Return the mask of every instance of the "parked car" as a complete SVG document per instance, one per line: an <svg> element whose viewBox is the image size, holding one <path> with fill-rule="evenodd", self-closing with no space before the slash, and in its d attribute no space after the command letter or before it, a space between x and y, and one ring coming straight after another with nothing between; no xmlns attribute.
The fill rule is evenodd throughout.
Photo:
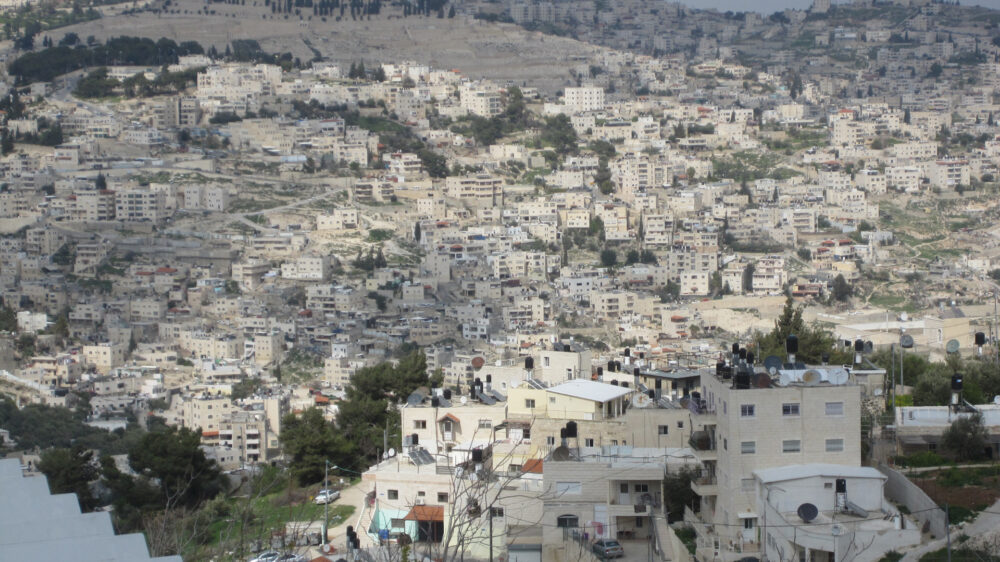
<svg viewBox="0 0 1000 562"><path fill-rule="evenodd" d="M320 490L317 494L313 501L316 504L322 505L323 504L327 504L339 499L341 493L337 490Z"/></svg>
<svg viewBox="0 0 1000 562"><path fill-rule="evenodd" d="M270 551L266 551L259 554L254 558L248 562L275 562L281 557L281 553L272 550Z"/></svg>
<svg viewBox="0 0 1000 562"><path fill-rule="evenodd" d="M594 542L592 546L592 551L599 557L603 559L624 557L624 551L622 546L617 540L609 539L599 539Z"/></svg>

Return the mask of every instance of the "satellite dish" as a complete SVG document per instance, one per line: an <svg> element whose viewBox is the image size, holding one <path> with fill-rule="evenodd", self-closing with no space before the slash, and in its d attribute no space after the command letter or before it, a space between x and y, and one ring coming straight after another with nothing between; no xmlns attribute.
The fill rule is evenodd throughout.
<svg viewBox="0 0 1000 562"><path fill-rule="evenodd" d="M798 516L806 523L810 523L817 517L819 512L817 507L811 503L803 503L798 507L797 512Z"/></svg>
<svg viewBox="0 0 1000 562"><path fill-rule="evenodd" d="M994 404L1000 405L1000 395L996 395L993 400Z"/></svg>
<svg viewBox="0 0 1000 562"><path fill-rule="evenodd" d="M958 353L960 348L960 344L957 339L952 339L947 342L946 347L946 351L951 354Z"/></svg>
<svg viewBox="0 0 1000 562"><path fill-rule="evenodd" d="M914 347L914 341L912 336L908 334L903 334L900 339L900 343L901 347L908 349Z"/></svg>
<svg viewBox="0 0 1000 562"><path fill-rule="evenodd" d="M466 396L462 396L460 399L460 403L465 406L468 402L468 398Z"/></svg>
<svg viewBox="0 0 1000 562"><path fill-rule="evenodd" d="M566 461L570 460L570 452L568 448L564 446L560 446L552 451L551 456L551 460L556 461Z"/></svg>
<svg viewBox="0 0 1000 562"><path fill-rule="evenodd" d="M651 404L651 400L649 396L643 393L634 394L631 400L633 407L640 408L646 408Z"/></svg>
<svg viewBox="0 0 1000 562"><path fill-rule="evenodd" d="M792 375L786 372L781 372L779 380L779 384L782 386L787 386L796 381L795 380Z"/></svg>
<svg viewBox="0 0 1000 562"><path fill-rule="evenodd" d="M831 528L831 534L836 537L843 535L845 531L843 526L839 524L834 524Z"/></svg>
<svg viewBox="0 0 1000 562"><path fill-rule="evenodd" d="M905 322L909 320L909 316L906 312L902 312L899 316L899 320L903 322Z"/></svg>
<svg viewBox="0 0 1000 562"><path fill-rule="evenodd" d="M396 451L394 448L390 448L388 452L390 458L396 456Z"/></svg>
<svg viewBox="0 0 1000 562"><path fill-rule="evenodd" d="M774 375L781 368L783 363L781 358L772 355L765 358L764 363L765 368L769 374Z"/></svg>
<svg viewBox="0 0 1000 562"><path fill-rule="evenodd" d="M819 371L812 369L805 371L802 375L802 382L809 386L814 386L819 384L822 380L822 375Z"/></svg>

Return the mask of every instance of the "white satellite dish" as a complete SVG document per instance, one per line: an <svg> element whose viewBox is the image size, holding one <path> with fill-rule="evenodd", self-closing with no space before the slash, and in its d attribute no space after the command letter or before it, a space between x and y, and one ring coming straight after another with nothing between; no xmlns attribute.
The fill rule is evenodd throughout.
<svg viewBox="0 0 1000 562"><path fill-rule="evenodd" d="M996 395L993 400L994 404L1000 405L1000 395Z"/></svg>
<svg viewBox="0 0 1000 562"><path fill-rule="evenodd" d="M390 458L395 457L396 455L396 451L394 448L390 448L388 452Z"/></svg>
<svg viewBox="0 0 1000 562"><path fill-rule="evenodd" d="M460 403L465 406L468 402L468 398L466 396L462 396L460 399Z"/></svg>
<svg viewBox="0 0 1000 562"><path fill-rule="evenodd" d="M818 384L822 381L822 375L819 371L812 369L805 371L802 375L802 382L809 386L814 386Z"/></svg>
<svg viewBox="0 0 1000 562"><path fill-rule="evenodd" d="M779 384L782 386L787 386L796 381L793 376L786 372L781 372L779 379Z"/></svg>

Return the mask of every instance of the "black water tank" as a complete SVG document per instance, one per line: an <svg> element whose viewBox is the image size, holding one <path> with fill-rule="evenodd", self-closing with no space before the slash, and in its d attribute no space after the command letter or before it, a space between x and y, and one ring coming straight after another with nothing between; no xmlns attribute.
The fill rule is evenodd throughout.
<svg viewBox="0 0 1000 562"><path fill-rule="evenodd" d="M749 373L738 371L735 375L735 389L750 389L750 377Z"/></svg>
<svg viewBox="0 0 1000 562"><path fill-rule="evenodd" d="M609 383L614 386L618 386L618 382L617 380L613 380Z"/></svg>
<svg viewBox="0 0 1000 562"><path fill-rule="evenodd" d="M566 432L567 432L566 428L560 428L560 438L562 439L566 439L567 437Z"/></svg>
<svg viewBox="0 0 1000 562"><path fill-rule="evenodd" d="M740 347L739 343L733 343L732 346L732 354L734 354L734 355L739 353Z"/></svg>
<svg viewBox="0 0 1000 562"><path fill-rule="evenodd" d="M846 493L847 491L846 479L840 478L841 479L836 479L835 488L835 493Z"/></svg>
<svg viewBox="0 0 1000 562"><path fill-rule="evenodd" d="M633 375L636 376L640 376L640 374L641 372L639 367L635 367L633 370Z"/></svg>
<svg viewBox="0 0 1000 562"><path fill-rule="evenodd" d="M411 439L411 444L415 446L419 444L419 438L418 434L412 434Z"/></svg>
<svg viewBox="0 0 1000 562"><path fill-rule="evenodd" d="M623 355L626 357L630 357L630 348L625 348Z"/></svg>
<svg viewBox="0 0 1000 562"><path fill-rule="evenodd" d="M452 392L450 389L446 389L443 391L443 395L446 400L450 400L452 396Z"/></svg>
<svg viewBox="0 0 1000 562"><path fill-rule="evenodd" d="M830 359L830 354L828 353L823 353L821 356L821 360L824 365L829 363Z"/></svg>
<svg viewBox="0 0 1000 562"><path fill-rule="evenodd" d="M747 356L747 352L746 348L740 348L738 355L741 360L745 360Z"/></svg>
<svg viewBox="0 0 1000 562"><path fill-rule="evenodd" d="M607 371L610 372L614 372L615 370L615 362L610 360L607 364Z"/></svg>
<svg viewBox="0 0 1000 562"><path fill-rule="evenodd" d="M855 352L860 353L864 351L864 341L859 339L854 341L854 348Z"/></svg>
<svg viewBox="0 0 1000 562"><path fill-rule="evenodd" d="M440 407L440 402L439 397L436 396L432 397L431 402L432 407L436 408Z"/></svg>
<svg viewBox="0 0 1000 562"><path fill-rule="evenodd" d="M954 373L951 378L951 387L952 391L956 391L957 392L962 390L963 386L963 375L960 373Z"/></svg>
<svg viewBox="0 0 1000 562"><path fill-rule="evenodd" d="M982 346L986 344L986 335L982 332L975 332L975 346Z"/></svg>
<svg viewBox="0 0 1000 562"><path fill-rule="evenodd" d="M598 377L601 377L603 374L603 368L601 367L597 367L597 373ZM609 367L609 371L610 373L610 369Z"/></svg>
<svg viewBox="0 0 1000 562"><path fill-rule="evenodd" d="M524 368L528 370L532 370L534 367L534 361L533 357L526 357L524 361Z"/></svg>
<svg viewBox="0 0 1000 562"><path fill-rule="evenodd" d="M755 360L755 356L753 352L748 351L746 355L746 360L747 364L752 365L753 365Z"/></svg>
<svg viewBox="0 0 1000 562"><path fill-rule="evenodd" d="M574 421L569 421L566 425L565 430L566 428L566 438L577 438L577 423Z"/></svg>
<svg viewBox="0 0 1000 562"><path fill-rule="evenodd" d="M797 335L791 334L786 337L785 345L786 353L790 354L794 354L798 352L798 345L799 343Z"/></svg>
<svg viewBox="0 0 1000 562"><path fill-rule="evenodd" d="M483 460L483 449L477 448L472 450L472 461L476 463L481 463Z"/></svg>
<svg viewBox="0 0 1000 562"><path fill-rule="evenodd" d="M647 393L648 397L652 399L655 399L655 391L653 390L648 390Z"/></svg>
<svg viewBox="0 0 1000 562"><path fill-rule="evenodd" d="M487 374L486 377L486 383L492 383L492 376L489 374Z"/></svg>

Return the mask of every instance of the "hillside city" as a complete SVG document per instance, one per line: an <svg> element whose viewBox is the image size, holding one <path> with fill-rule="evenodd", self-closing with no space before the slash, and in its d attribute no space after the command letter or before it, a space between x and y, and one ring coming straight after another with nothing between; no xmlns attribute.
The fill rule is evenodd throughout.
<svg viewBox="0 0 1000 562"><path fill-rule="evenodd" d="M814 1L809 9L733 13L653 1L522 1L157 0L128 3L1 1L0 187L0 560L477 561L837 562L1000 561L1000 10L925 0Z"/></svg>

